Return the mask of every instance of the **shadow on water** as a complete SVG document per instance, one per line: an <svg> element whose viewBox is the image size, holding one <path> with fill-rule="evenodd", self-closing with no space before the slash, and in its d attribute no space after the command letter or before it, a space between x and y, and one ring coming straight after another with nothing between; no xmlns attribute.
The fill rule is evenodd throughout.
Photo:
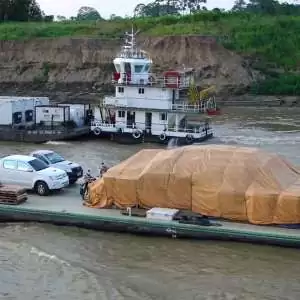
<svg viewBox="0 0 300 300"><path fill-rule="evenodd" d="M168 143L167 145L167 149L172 149L177 148L181 146L183 146L183 144L181 143L179 138L171 138ZM206 141L200 143L196 143L193 145L199 145L216 144L225 144L225 142L222 142L219 137L214 137Z"/></svg>
<svg viewBox="0 0 300 300"><path fill-rule="evenodd" d="M171 149L179 147L179 139L177 138L171 138L168 143L167 145L167 149Z"/></svg>

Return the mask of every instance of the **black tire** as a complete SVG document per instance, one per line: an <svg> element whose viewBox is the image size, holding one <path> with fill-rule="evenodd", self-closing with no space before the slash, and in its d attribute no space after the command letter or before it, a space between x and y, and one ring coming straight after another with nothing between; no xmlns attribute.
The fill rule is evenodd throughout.
<svg viewBox="0 0 300 300"><path fill-rule="evenodd" d="M83 201L87 200L87 199L89 195L89 187L88 187L83 191L81 191L81 197Z"/></svg>
<svg viewBox="0 0 300 300"><path fill-rule="evenodd" d="M72 185L76 183L77 179L70 179L69 182L70 185Z"/></svg>
<svg viewBox="0 0 300 300"><path fill-rule="evenodd" d="M49 195L49 188L47 184L43 181L38 181L35 183L35 187L34 189L36 193L40 196L45 196Z"/></svg>

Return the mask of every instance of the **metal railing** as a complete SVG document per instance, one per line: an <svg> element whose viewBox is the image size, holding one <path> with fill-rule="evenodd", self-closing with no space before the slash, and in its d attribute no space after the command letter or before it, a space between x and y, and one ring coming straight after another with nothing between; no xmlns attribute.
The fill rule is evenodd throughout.
<svg viewBox="0 0 300 300"><path fill-rule="evenodd" d="M111 128L115 127L116 124L103 122L99 121L92 121L91 124L92 127L102 127Z"/></svg>
<svg viewBox="0 0 300 300"><path fill-rule="evenodd" d="M118 122L114 124L112 123L107 123L99 121L95 121L91 122L91 127L100 127L111 128L120 127L128 129L152 130L156 130L154 131L160 130L166 132L177 132L196 133L200 133L204 131L206 127L209 131L211 128L204 122L198 126L184 127L178 126L177 128L175 127L170 127L166 124L160 123L152 123L151 126L147 126L145 123L141 122L137 122L130 124L129 124Z"/></svg>
<svg viewBox="0 0 300 300"><path fill-rule="evenodd" d="M165 110L178 111L183 112L206 113L208 109L216 109L216 104L211 102L210 99L201 101L196 104L192 104L188 101L177 101L173 104L171 103L171 99L162 99L148 98L144 99L132 97L128 98L114 97L104 97L104 104L108 106L121 107L127 107L141 109L158 109Z"/></svg>
<svg viewBox="0 0 300 300"><path fill-rule="evenodd" d="M181 102L183 103L173 104L172 106L172 110L174 111L191 112L206 112L206 106L204 106L200 104L196 104L192 105L187 103L189 102Z"/></svg>
<svg viewBox="0 0 300 300"><path fill-rule="evenodd" d="M125 85L142 86L140 87L147 86L151 86L167 88L166 87L182 88L186 88L190 87L193 82L192 77L193 76L184 75L180 75L180 77L170 77L158 76L152 73L149 73L149 75L148 80L145 80L145 74L139 76L139 75L135 74L131 77L132 78L128 77L126 73L120 73L120 77L119 79L115 79L113 74L112 77L112 83L114 84Z"/></svg>

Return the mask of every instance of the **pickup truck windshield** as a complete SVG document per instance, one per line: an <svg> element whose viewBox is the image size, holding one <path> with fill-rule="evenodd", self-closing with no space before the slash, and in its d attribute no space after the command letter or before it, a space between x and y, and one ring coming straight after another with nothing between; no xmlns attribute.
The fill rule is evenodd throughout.
<svg viewBox="0 0 300 300"><path fill-rule="evenodd" d="M45 154L45 157L49 160L51 164L53 164L61 162L65 160L63 157L56 153L54 152L49 153Z"/></svg>
<svg viewBox="0 0 300 300"><path fill-rule="evenodd" d="M28 162L32 168L36 171L44 170L45 169L49 167L42 161L38 159L34 159Z"/></svg>

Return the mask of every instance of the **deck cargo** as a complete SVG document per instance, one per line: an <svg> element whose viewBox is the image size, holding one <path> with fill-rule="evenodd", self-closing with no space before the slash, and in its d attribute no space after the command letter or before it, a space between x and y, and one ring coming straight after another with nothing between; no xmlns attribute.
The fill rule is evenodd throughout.
<svg viewBox="0 0 300 300"><path fill-rule="evenodd" d="M257 224L300 224L300 173L298 169L283 158L275 154L265 152L259 149L233 146L215 145L193 145L169 150L154 149L150 150L143 150L110 169L103 178L93 183L87 205L97 208L108 208L114 205L120 208L138 206L147 208L158 207L190 210L204 215Z"/></svg>

